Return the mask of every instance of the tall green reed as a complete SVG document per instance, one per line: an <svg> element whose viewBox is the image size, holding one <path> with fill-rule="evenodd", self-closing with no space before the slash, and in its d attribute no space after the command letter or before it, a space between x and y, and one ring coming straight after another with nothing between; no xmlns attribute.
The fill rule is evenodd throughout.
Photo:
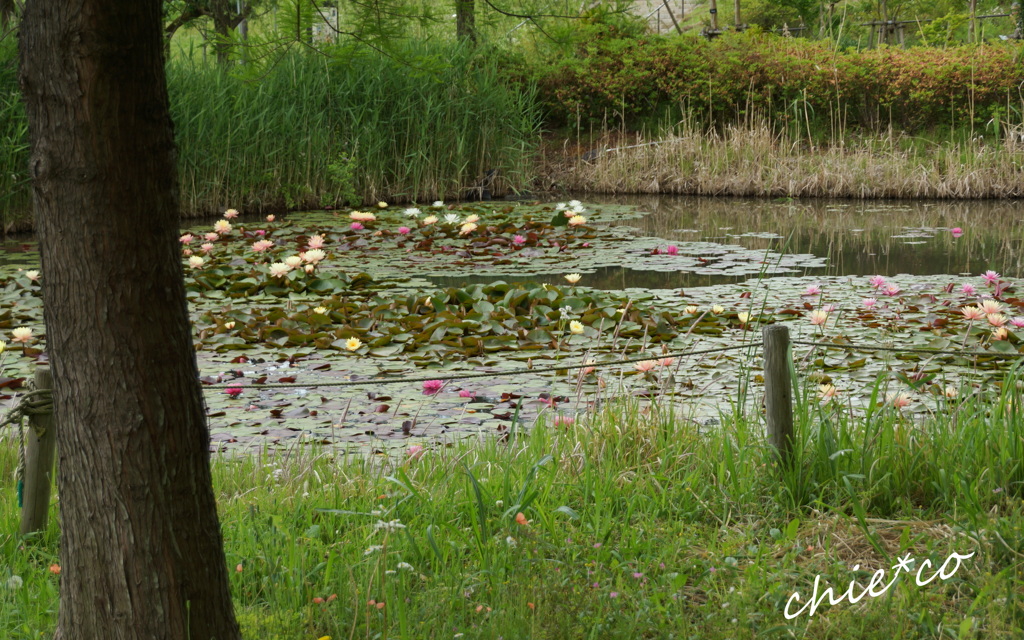
<svg viewBox="0 0 1024 640"><path fill-rule="evenodd" d="M227 207L255 209L354 205L382 200L419 201L456 197L491 170L499 171L498 190L524 185L529 177L529 161L539 122L530 90L515 91L499 83L496 59L455 46L419 45L403 59L436 61L430 67L417 68L379 53L349 49L335 57L301 54L287 56L254 81L189 62L169 66L169 85L179 147L184 209L195 214L212 213Z"/></svg>

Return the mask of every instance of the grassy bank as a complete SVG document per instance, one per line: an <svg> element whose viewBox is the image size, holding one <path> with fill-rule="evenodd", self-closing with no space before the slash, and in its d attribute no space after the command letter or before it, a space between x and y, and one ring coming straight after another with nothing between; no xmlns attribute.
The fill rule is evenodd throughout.
<svg viewBox="0 0 1024 640"><path fill-rule="evenodd" d="M605 134L586 142L579 140L549 143L541 173L547 187L579 193L667 193L697 195L860 198L1010 198L1024 196L1024 140L1017 131L1000 140L973 139L937 141L902 134L846 135L818 144L807 136L780 130L763 121L740 124L715 131L687 121L653 136Z"/></svg>
<svg viewBox="0 0 1024 640"><path fill-rule="evenodd" d="M454 45L417 45L406 50L402 60L367 51L346 50L333 57L310 54L289 56L258 77L251 78L179 59L168 66L168 84L178 146L183 214L186 218L217 214L230 207L252 212L378 202L427 201L457 197L492 170L498 171L492 190L499 195L528 183L539 122L533 96L528 87L510 88L499 80L497 59L475 55ZM13 48L0 42L0 164L0 213L7 228L26 224L28 208L26 127L15 80Z"/></svg>
<svg viewBox="0 0 1024 640"><path fill-rule="evenodd" d="M604 638L1019 638L1024 620L1022 604L1024 415L1015 379L992 399L937 400L934 414L922 423L905 418L892 406L876 408L865 418L852 418L840 400L822 404L812 388L797 394L797 466L780 470L760 434L760 420L724 415L722 428L705 430L686 418L679 407L642 408L633 402L615 402L588 418L539 425L527 435L430 447L420 459L344 456L320 448L215 460L214 471L235 603L248 638ZM5 565L0 592L0 628L5 638L37 638L52 631L57 609L57 528L52 523L46 535L26 543L7 535L0 546ZM823 607L788 621L782 613L794 590L807 601L816 575L841 594L854 579L864 588L877 568L891 581L898 557L915 557L914 574L905 574L881 597ZM913 578L926 558L938 568L953 553L970 556L946 579L918 587ZM4 530L15 531L17 516L13 489L0 494ZM0 469L9 478L17 462L10 437L0 459Z"/></svg>

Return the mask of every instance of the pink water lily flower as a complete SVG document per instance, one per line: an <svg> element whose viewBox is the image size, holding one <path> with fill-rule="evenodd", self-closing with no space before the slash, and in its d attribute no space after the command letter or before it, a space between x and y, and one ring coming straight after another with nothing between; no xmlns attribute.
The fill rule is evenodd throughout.
<svg viewBox="0 0 1024 640"><path fill-rule="evenodd" d="M232 399L236 398L241 394L243 390L241 386L231 386L225 389L225 394L230 396Z"/></svg>
<svg viewBox="0 0 1024 640"><path fill-rule="evenodd" d="M814 284L807 287L802 295L803 296L814 296L823 293L821 288L818 284Z"/></svg>
<svg viewBox="0 0 1024 640"><path fill-rule="evenodd" d="M992 270L988 270L980 276L990 285L995 285L999 280L1000 274Z"/></svg>
<svg viewBox="0 0 1024 640"><path fill-rule="evenodd" d="M962 228L958 227L956 227L951 229L951 233L954 238L958 238L962 236L964 232L963 232Z"/></svg>
<svg viewBox="0 0 1024 640"><path fill-rule="evenodd" d="M976 290L974 286L970 284L963 284L961 288L962 293L966 296L973 296L977 294Z"/></svg>
<svg viewBox="0 0 1024 640"><path fill-rule="evenodd" d="M888 398L892 405L898 409L904 408L910 405L912 401L908 395L901 393L897 394L889 394Z"/></svg>
<svg viewBox="0 0 1024 640"><path fill-rule="evenodd" d="M518 234L513 237L512 242L517 245L521 245L526 243L526 238L523 236Z"/></svg>
<svg viewBox="0 0 1024 640"><path fill-rule="evenodd" d="M475 392L465 389L461 389L459 392L459 397L468 398L475 398Z"/></svg>
<svg viewBox="0 0 1024 640"><path fill-rule="evenodd" d="M665 252L669 255L678 255L678 247L675 245L669 245L668 247L667 245Z"/></svg>
<svg viewBox="0 0 1024 640"><path fill-rule="evenodd" d="M885 286L883 293L888 296L896 296L901 292L901 288L897 284L893 283L890 283Z"/></svg>
<svg viewBox="0 0 1024 640"><path fill-rule="evenodd" d="M424 446L420 445L411 445L407 451L408 458L411 460L416 460L422 457L425 452Z"/></svg>
<svg viewBox="0 0 1024 640"><path fill-rule="evenodd" d="M874 307L877 302L877 298L866 298L862 300L862 305L866 308L870 309Z"/></svg>
<svg viewBox="0 0 1024 640"><path fill-rule="evenodd" d="M357 222L353 222L350 226L350 229L356 231L364 229L364 227L361 223Z"/></svg>
<svg viewBox="0 0 1024 640"><path fill-rule="evenodd" d="M961 312L966 320L973 321L985 317L986 313L980 308L976 306L966 306L961 309Z"/></svg>
<svg viewBox="0 0 1024 640"><path fill-rule="evenodd" d="M423 382L422 388L425 395L436 395L440 391L443 386L443 381L439 380L429 380Z"/></svg>
<svg viewBox="0 0 1024 640"><path fill-rule="evenodd" d="M1024 327L1024 318L1020 317L1015 317L1010 320L1010 324L1016 328L1020 328Z"/></svg>
<svg viewBox="0 0 1024 640"><path fill-rule="evenodd" d="M879 289L887 283L884 277L880 275L876 275L869 279L869 283L874 289Z"/></svg>
<svg viewBox="0 0 1024 640"><path fill-rule="evenodd" d="M409 234L411 230L409 227L408 227L403 226L398 228L398 230L397 230L399 234L404 235Z"/></svg>

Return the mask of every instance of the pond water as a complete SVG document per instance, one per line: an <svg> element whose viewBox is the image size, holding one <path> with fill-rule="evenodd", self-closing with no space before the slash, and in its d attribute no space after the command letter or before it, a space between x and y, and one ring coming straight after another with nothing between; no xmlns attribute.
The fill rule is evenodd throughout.
<svg viewBox="0 0 1024 640"><path fill-rule="evenodd" d="M613 395L673 398L687 418L705 422L734 411L756 415L760 407L760 350L754 347L702 355L689 353L756 342L764 325L785 322L798 340L846 346L842 351L797 344L793 354L810 396L832 384L844 410L861 411L870 403L870 387L879 381L908 414L936 411L969 395L991 393L1024 334L1024 305L1013 284L1023 273L1024 208L1019 202L919 203L808 202L658 197L590 198L568 214L554 203L481 203L453 206L291 214L271 221L260 218L193 226L183 254L200 369L206 389L213 448L230 450L316 441L382 451L409 446L411 438L437 439L504 433L543 414L565 421L582 419ZM39 267L32 239L4 244L1 328L28 326L35 330L34 348L43 346L40 286L23 270ZM30 375L36 351L12 352L4 374L13 379ZM950 354L900 354L855 348L885 345L954 351ZM422 379L483 373L488 376L424 386ZM385 385L380 378L421 379ZM985 303L984 314L962 311ZM956 354L968 350L991 354L981 357ZM578 283L566 282L569 273L581 274ZM595 371L573 369L593 361Z"/></svg>
<svg viewBox="0 0 1024 640"><path fill-rule="evenodd" d="M1024 203L1017 201L881 201L777 200L666 196L589 196L587 203L626 205L649 213L642 218L615 223L635 228L640 234L673 242L703 241L737 246L756 251L779 251L825 258L825 265L800 268L801 275L897 275L978 274L990 268L1002 269L1004 276L1016 278L1024 274ZM741 282L749 276L726 276L709 269L706 273L649 271L635 266L614 266L597 269L587 286L605 289L636 287L668 289ZM461 282L489 282L493 276L432 277L433 282L445 286L457 286ZM558 274L533 279L554 284L561 280ZM956 227L964 231L958 239L949 232Z"/></svg>

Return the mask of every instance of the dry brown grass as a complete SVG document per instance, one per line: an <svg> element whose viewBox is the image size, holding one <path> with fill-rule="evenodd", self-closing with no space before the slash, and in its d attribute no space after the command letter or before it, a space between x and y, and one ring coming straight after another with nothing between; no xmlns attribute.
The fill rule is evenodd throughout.
<svg viewBox="0 0 1024 640"><path fill-rule="evenodd" d="M604 151L589 161L565 147L548 153L541 173L551 181L548 186L574 192L794 197L875 198L1008 198L1024 196L1024 140L1017 140L1023 132L1009 131L1003 143L993 144L978 140L966 143L930 144L891 134L819 146L778 133L765 123L726 127L723 131L708 131L685 125L655 140L636 139L630 148L622 148L620 135L599 139L591 148L603 150L618 146L618 150Z"/></svg>

